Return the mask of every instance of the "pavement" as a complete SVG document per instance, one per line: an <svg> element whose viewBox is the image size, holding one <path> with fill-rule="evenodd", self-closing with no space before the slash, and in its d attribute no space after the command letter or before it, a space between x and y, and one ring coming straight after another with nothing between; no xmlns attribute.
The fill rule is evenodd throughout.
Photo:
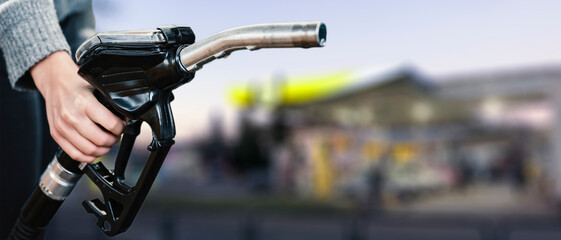
<svg viewBox="0 0 561 240"><path fill-rule="evenodd" d="M84 212L79 203L83 200L92 198L91 193L80 191L74 193L66 201L46 232L46 239L64 240L69 239L94 240L108 239L131 240L169 240L190 239L251 240L314 239L331 240L409 239L434 240L443 239L523 240L527 239L554 240L561 240L561 221L550 206L537 193L519 191L508 186L509 185L476 185L461 191L441 191L421 196L405 204L394 205L382 210L371 211L369 215L354 211L309 211L297 208L290 210L281 209L276 211L268 209L252 208L251 203L244 205L231 204L224 208L210 208L204 205L198 206L191 201L188 207L176 206L157 206L158 200L153 194L148 197L147 202L128 231L113 238L106 237L96 228L94 217ZM228 202L228 196L222 196L221 201ZM77 189L86 187L78 185Z"/></svg>
<svg viewBox="0 0 561 240"><path fill-rule="evenodd" d="M525 190L517 189L506 183L499 183L497 184L479 184L470 186L462 190L455 190L440 192L436 192L425 197L422 196L409 204L401 205L391 209L398 211L405 211L413 213L429 213L433 214L437 213L465 215L496 216L509 216L513 215L536 216L546 216L551 215L554 210L554 206L545 200L543 194L533 190Z"/></svg>

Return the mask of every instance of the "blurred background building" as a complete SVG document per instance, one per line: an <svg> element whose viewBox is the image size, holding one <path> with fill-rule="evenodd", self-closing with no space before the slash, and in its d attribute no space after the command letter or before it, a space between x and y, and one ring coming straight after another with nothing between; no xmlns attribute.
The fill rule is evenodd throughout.
<svg viewBox="0 0 561 240"><path fill-rule="evenodd" d="M276 79L272 82L273 92L263 91L268 87L238 86L231 91L232 98L242 109L242 122L252 121L247 115L267 115L265 121L253 119L253 125L266 124L261 130L263 148L267 148L273 163L274 187L278 189L291 189L300 194L321 198L346 197L370 198L370 194L380 194L386 199L405 199L425 192L454 188L463 188L477 183L496 184L508 183L516 189L541 191L547 189L555 201L558 162L555 157L555 141L560 137L555 135L555 90L561 80L561 72L559 66L484 72L431 80L409 66L395 66L371 71L348 71L291 79Z"/></svg>
<svg viewBox="0 0 561 240"><path fill-rule="evenodd" d="M143 207L130 229L113 239L555 239L561 239L561 94L561 33L560 3L555 1L517 1L503 2L473 1L466 3L443 1L286 1L269 2L246 0L236 2L130 1L94 1L98 31L143 29L168 24L189 24L200 39L227 28L258 23L309 20L325 21L329 30L326 48L305 50L294 49L237 52L225 60L217 60L197 73L195 80L174 92L176 99L172 104L178 133L177 139ZM47 232L47 239L108 239L95 227L95 219L83 211L80 202L100 195L84 178L62 208ZM127 181L134 182L147 158L150 130L146 128L136 146L126 174ZM101 158L109 167L114 156ZM385 63L403 61L411 63L390 65Z"/></svg>

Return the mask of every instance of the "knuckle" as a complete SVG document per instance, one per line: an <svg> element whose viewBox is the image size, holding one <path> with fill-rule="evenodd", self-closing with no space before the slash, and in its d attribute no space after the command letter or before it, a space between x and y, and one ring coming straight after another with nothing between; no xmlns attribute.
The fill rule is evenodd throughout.
<svg viewBox="0 0 561 240"><path fill-rule="evenodd" d="M68 108L63 108L61 111L61 118L65 121L73 125L77 123L77 119L71 112Z"/></svg>
<svg viewBox="0 0 561 240"><path fill-rule="evenodd" d="M80 150L82 150L84 154L89 155L95 155L98 149L98 148L92 145L87 145L89 146L86 146L82 149Z"/></svg>
<svg viewBox="0 0 561 240"><path fill-rule="evenodd" d="M94 145L95 144L98 147L102 147L107 145L107 137L105 133L103 135L99 135L95 137L92 139L90 139Z"/></svg>
<svg viewBox="0 0 561 240"><path fill-rule="evenodd" d="M53 140L59 145L61 145L62 142L63 144L62 138L60 136L56 135L57 136L53 136Z"/></svg>
<svg viewBox="0 0 561 240"><path fill-rule="evenodd" d="M94 161L95 159L95 157L88 156L84 156L79 159L76 159L76 160L81 162L90 163Z"/></svg>
<svg viewBox="0 0 561 240"><path fill-rule="evenodd" d="M69 151L65 150L66 153L73 159L79 161L81 160L81 156L78 152L74 151Z"/></svg>
<svg viewBox="0 0 561 240"><path fill-rule="evenodd" d="M111 125L111 129L113 133L120 133L122 130L122 124L120 120L113 118L112 119Z"/></svg>
<svg viewBox="0 0 561 240"><path fill-rule="evenodd" d="M106 154L110 151L110 148L101 148L98 154L98 156L102 156Z"/></svg>
<svg viewBox="0 0 561 240"><path fill-rule="evenodd" d="M88 107L88 101L87 97L82 94L79 94L75 99L75 105L81 109Z"/></svg>
<svg viewBox="0 0 561 240"><path fill-rule="evenodd" d="M58 142L58 133L55 129L54 127L50 127L49 130L49 132L51 136L54 140Z"/></svg>
<svg viewBox="0 0 561 240"><path fill-rule="evenodd" d="M64 130L64 125L62 121L63 120L58 120L54 122L54 127L55 128L51 129L51 134L53 134L57 135L62 131Z"/></svg>
<svg viewBox="0 0 561 240"><path fill-rule="evenodd" d="M92 138L92 142L97 146L102 146L104 144L102 139L98 138L94 138L93 140Z"/></svg>
<svg viewBox="0 0 561 240"><path fill-rule="evenodd" d="M114 138L113 137L113 141L112 145L113 145L121 141L121 136L119 135L113 136Z"/></svg>
<svg viewBox="0 0 561 240"><path fill-rule="evenodd" d="M67 120L71 118L72 117L70 111L69 112L68 108L62 108L60 111L60 116L63 120Z"/></svg>
<svg viewBox="0 0 561 240"><path fill-rule="evenodd" d="M105 136L101 145L106 146L110 146L114 144L115 143L113 138L111 136L107 135L106 138Z"/></svg>

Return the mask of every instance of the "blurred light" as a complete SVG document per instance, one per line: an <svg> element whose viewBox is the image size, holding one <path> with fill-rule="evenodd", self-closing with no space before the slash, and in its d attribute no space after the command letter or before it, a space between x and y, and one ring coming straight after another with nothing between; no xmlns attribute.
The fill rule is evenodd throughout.
<svg viewBox="0 0 561 240"><path fill-rule="evenodd" d="M495 121L500 117L503 112L504 107L504 103L499 99L496 97L490 97L486 99L482 102L481 108L482 116L484 120L489 121Z"/></svg>
<svg viewBox="0 0 561 240"><path fill-rule="evenodd" d="M412 112L414 120L415 120L419 122L426 122L431 118L433 114L433 110L429 103L425 102L415 102L413 106Z"/></svg>
<svg viewBox="0 0 561 240"><path fill-rule="evenodd" d="M371 108L367 107L360 107L356 112L357 117L356 115L358 121L361 126L367 126L373 123L374 119L374 113Z"/></svg>
<svg viewBox="0 0 561 240"><path fill-rule="evenodd" d="M345 127L348 127L353 125L353 114L352 110L344 107L338 107L333 110L333 117L337 123Z"/></svg>
<svg viewBox="0 0 561 240"><path fill-rule="evenodd" d="M554 112L552 106L548 104L542 103L537 104L529 104L517 107L509 110L503 117L505 122L509 122L513 125L520 125L532 127L539 129L547 128L553 122L554 116Z"/></svg>
<svg viewBox="0 0 561 240"><path fill-rule="evenodd" d="M253 87L248 87L249 84L245 83L235 85L229 88L228 93L230 101L240 108L248 107L248 104L252 103L268 105L273 104L279 104L292 105L304 103L324 98L333 94L348 86L354 78L353 72L349 70L325 73L280 79L271 79L262 82L257 86ZM254 91L254 87L260 87L260 91ZM277 83L282 80L282 84Z"/></svg>

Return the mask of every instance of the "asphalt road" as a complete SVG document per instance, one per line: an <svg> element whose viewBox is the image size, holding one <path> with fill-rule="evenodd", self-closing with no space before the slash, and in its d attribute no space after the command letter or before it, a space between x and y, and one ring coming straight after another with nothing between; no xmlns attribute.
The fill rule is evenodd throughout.
<svg viewBox="0 0 561 240"><path fill-rule="evenodd" d="M46 239L64 240L68 239L93 240L111 239L126 240L175 240L192 239L203 240L207 239L232 240L306 240L310 239L335 240L369 240L380 239L403 240L413 239L418 240L447 240L451 239L460 240L526 240L561 240L561 218L525 194L508 190L501 186L472 188L466 192L451 192L420 199L407 205L369 213L359 212L284 211L265 211L254 209L231 207L225 211L194 206L187 208L154 208L152 204L146 204L139 213L130 229L126 232L113 238L108 238L97 229L94 217L85 213L80 204L82 200L88 199L87 194L76 192L66 201L46 232ZM148 202L153 200L150 196Z"/></svg>

